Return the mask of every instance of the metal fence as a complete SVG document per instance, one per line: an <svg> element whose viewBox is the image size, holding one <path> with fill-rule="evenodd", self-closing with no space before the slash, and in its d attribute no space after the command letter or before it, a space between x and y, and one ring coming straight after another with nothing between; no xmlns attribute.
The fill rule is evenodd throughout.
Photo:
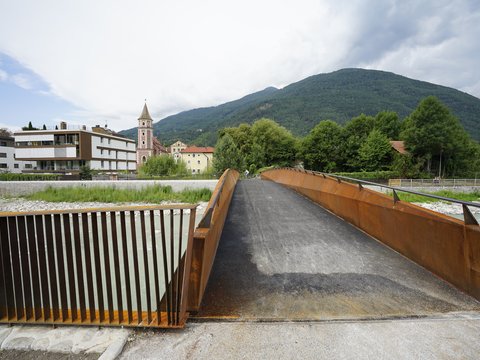
<svg viewBox="0 0 480 360"><path fill-rule="evenodd" d="M480 179L390 179L388 183L389 186L406 187L445 187L468 186L480 186Z"/></svg>
<svg viewBox="0 0 480 360"><path fill-rule="evenodd" d="M196 205L135 207L23 213L0 213L0 323L35 323L124 326L182 327L186 319L186 310Z"/></svg>

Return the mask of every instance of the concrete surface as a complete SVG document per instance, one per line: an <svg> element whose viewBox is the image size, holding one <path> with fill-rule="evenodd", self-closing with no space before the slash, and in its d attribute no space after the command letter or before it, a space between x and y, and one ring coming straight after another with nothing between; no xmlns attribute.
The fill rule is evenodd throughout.
<svg viewBox="0 0 480 360"><path fill-rule="evenodd" d="M0 196L18 196L31 194L35 192L41 191L49 187L59 188L80 186L89 188L92 187L112 187L120 189L140 189L149 186L157 185L166 186L171 186L174 191L180 191L186 188L194 189L201 188L207 188L213 191L218 181L219 180L117 180L115 181L105 180L99 181L0 181Z"/></svg>
<svg viewBox="0 0 480 360"><path fill-rule="evenodd" d="M478 315L458 314L439 318L386 321L332 322L298 322L263 323L253 322L206 323L189 324L185 331L169 332L144 332L136 331L122 353L120 359L245 359L428 359L478 359L480 352L480 319Z"/></svg>
<svg viewBox="0 0 480 360"><path fill-rule="evenodd" d="M119 355L132 330L110 328L84 327L75 327L71 326L54 328L46 326L0 326L0 357L9 358L6 354L25 354L32 351L41 357L41 354L54 354L59 353L65 356L73 354L82 357L89 358L89 354L93 354L93 358L98 358L103 360L114 359Z"/></svg>
<svg viewBox="0 0 480 360"><path fill-rule="evenodd" d="M315 320L338 319L370 319L419 316L460 311L480 311L480 303L432 274L294 191L273 182L257 180L247 180L238 182L225 225L210 279L197 318L224 318L242 320Z"/></svg>

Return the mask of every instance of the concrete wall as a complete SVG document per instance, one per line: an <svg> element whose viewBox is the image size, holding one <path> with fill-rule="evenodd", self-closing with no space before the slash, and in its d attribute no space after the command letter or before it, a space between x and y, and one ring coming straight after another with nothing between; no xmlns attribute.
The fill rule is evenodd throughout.
<svg viewBox="0 0 480 360"><path fill-rule="evenodd" d="M385 244L459 288L480 300L480 225L465 225L463 221L422 208L402 201L394 202L390 196L349 183L339 182L333 178L308 173L293 169L280 169L263 172L262 178L274 181L292 188Z"/></svg>
<svg viewBox="0 0 480 360"><path fill-rule="evenodd" d="M140 189L148 186L159 185L165 186L170 185L174 191L180 191L186 188L196 189L201 188L207 188L213 191L218 181L219 180L119 180L115 181L105 180L99 181L0 181L0 196L16 196L25 195L40 191L50 187L60 188L65 187L71 187L80 186L89 188L94 187L112 187L120 189Z"/></svg>

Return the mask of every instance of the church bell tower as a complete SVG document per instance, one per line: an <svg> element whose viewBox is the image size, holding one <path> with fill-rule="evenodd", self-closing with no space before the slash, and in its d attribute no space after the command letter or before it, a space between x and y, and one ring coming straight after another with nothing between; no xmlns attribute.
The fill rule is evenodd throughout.
<svg viewBox="0 0 480 360"><path fill-rule="evenodd" d="M138 126L137 149L137 166L141 165L146 162L147 159L152 156L154 151L153 144L153 120L150 115L148 109L147 104L145 103L141 114L138 120Z"/></svg>

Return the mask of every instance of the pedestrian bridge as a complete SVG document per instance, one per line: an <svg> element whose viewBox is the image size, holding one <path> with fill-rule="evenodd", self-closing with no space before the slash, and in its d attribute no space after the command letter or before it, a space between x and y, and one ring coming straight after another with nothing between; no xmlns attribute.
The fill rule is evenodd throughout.
<svg viewBox="0 0 480 360"><path fill-rule="evenodd" d="M196 309L195 318L213 319L282 321L353 319L369 319L423 316L452 312L480 311L480 229L467 211L467 223L399 201L397 197L387 196L354 184L320 174L290 169L268 171L262 175L263 180L241 180L236 186L209 279L202 300Z"/></svg>
<svg viewBox="0 0 480 360"><path fill-rule="evenodd" d="M346 179L296 169L276 169L262 173L262 179L238 180L239 172L227 170L220 179L202 218L195 228L195 206L110 209L89 209L81 212L21 213L0 213L0 322L122 326L183 327L189 315L197 320L217 319L236 321L309 321L419 317L455 312L480 312L480 227L469 210L470 203L463 203L465 221L455 219L400 201L394 189L391 196L379 193Z"/></svg>

